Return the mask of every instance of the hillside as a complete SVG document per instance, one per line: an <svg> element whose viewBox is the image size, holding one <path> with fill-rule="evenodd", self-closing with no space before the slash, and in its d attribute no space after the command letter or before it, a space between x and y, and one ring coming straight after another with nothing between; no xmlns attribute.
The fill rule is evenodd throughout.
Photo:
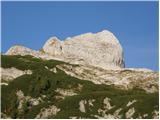
<svg viewBox="0 0 160 120"><path fill-rule="evenodd" d="M44 45L41 50L36 51L21 45L13 45L5 54L1 55L1 118L37 118L41 119L50 118L59 118L63 119L68 118L93 118L97 119L101 118L105 119L112 118L141 118L150 119L159 117L159 81L158 83L159 76L158 72L153 71L146 68L125 68L125 63L123 55L123 49L117 38L110 31L104 30L102 32L94 33L87 33L68 38L62 41L55 37L51 37Z"/></svg>
<svg viewBox="0 0 160 120"><path fill-rule="evenodd" d="M88 69L81 65L77 65L55 60L46 60L28 55L24 56L16 55L1 55L2 68L2 72L1 95L2 99L1 103L2 107L2 118L147 118L145 119L154 118L158 118L158 112L159 108L158 104L158 73L152 71L146 70L139 70L125 69L113 71L114 70L103 70L102 68L98 71L106 71L104 75L108 75L108 79L104 80L107 82L100 82L103 80L98 80L96 76L99 76L97 72L93 70L98 70L98 68L94 69L94 67ZM120 83L115 84L109 81L114 81L115 77L120 80L126 81L123 79L127 75L133 76L129 78L135 79L131 82L132 87L127 87ZM80 74L80 72L82 69L87 71L82 71L80 75L75 71L78 69ZM17 74L12 74L14 70L19 71ZM145 80L144 85L141 79ZM137 81L135 85L133 81ZM148 82L151 80L153 82Z"/></svg>

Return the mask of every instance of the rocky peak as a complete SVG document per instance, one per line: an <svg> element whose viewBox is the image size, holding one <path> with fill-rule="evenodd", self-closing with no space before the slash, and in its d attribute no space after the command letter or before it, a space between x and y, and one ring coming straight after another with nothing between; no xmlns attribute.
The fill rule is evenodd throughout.
<svg viewBox="0 0 160 120"><path fill-rule="evenodd" d="M13 46L4 54L9 55L20 55L24 56L25 55L29 55L36 56L37 55L37 51L31 49L20 45L15 45Z"/></svg>
<svg viewBox="0 0 160 120"><path fill-rule="evenodd" d="M12 47L7 51L6 55L22 55L22 56L26 55L30 55L44 59L54 59L58 58L62 59L62 61L68 62L74 64L81 64L91 66L100 67L106 69L117 69L124 68L123 50L117 38L111 32L107 30L103 30L102 32L94 33L87 33L68 38L63 41L60 40L56 37L52 37L46 41L46 42L43 47L43 55L42 52L33 50L29 48L23 47L25 46L16 45Z"/></svg>
<svg viewBox="0 0 160 120"><path fill-rule="evenodd" d="M56 37L52 37L48 40L46 40L48 41L44 44L43 49L45 52L46 53L53 56L57 55L61 55L61 41Z"/></svg>
<svg viewBox="0 0 160 120"><path fill-rule="evenodd" d="M59 55L63 56L65 60L70 59L72 59L72 62L80 63L78 61L80 60L81 65L83 59L83 64L85 64L99 67L107 69L119 68L123 68L124 66L123 54L123 50L119 42L114 35L110 32L106 30L101 31L103 32L93 33L87 33L72 37L65 39L67 40L61 41L59 40L55 37L52 38L47 41L43 47L43 50L47 53L53 56Z"/></svg>

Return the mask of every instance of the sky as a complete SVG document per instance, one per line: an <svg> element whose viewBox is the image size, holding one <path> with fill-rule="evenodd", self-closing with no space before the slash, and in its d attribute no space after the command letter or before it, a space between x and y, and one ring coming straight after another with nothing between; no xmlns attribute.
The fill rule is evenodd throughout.
<svg viewBox="0 0 160 120"><path fill-rule="evenodd" d="M53 36L57 36L59 39L63 40L68 37L70 37L88 32L92 32L94 33L99 32L105 29L111 31L117 38L120 42L123 48L124 52L125 63L126 67L143 68L148 68L157 71L159 70L158 57L159 59L159 48L158 33L159 35L158 26L159 26L158 21L158 2L156 1L126 2L105 1L101 2L38 2L26 2L2 2L1 11L2 9L1 29L2 33L1 38L1 52L5 52L12 46L16 44L22 45L33 49L38 50L42 48L47 39Z"/></svg>

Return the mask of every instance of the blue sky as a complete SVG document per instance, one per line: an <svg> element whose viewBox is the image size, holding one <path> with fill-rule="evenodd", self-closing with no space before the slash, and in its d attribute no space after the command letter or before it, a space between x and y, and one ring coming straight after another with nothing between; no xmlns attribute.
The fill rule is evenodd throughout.
<svg viewBox="0 0 160 120"><path fill-rule="evenodd" d="M125 59L126 67L134 67L149 68L158 71L158 33L159 35L158 26L158 2L154 1L150 2L2 2L2 52L6 52L10 47L16 44L24 45L25 46L36 50L41 49L43 45L48 38L52 36L56 36L62 40L63 40L67 37L72 37L72 36L88 32L98 32L106 29L114 33L117 38L118 38L124 49L124 55Z"/></svg>

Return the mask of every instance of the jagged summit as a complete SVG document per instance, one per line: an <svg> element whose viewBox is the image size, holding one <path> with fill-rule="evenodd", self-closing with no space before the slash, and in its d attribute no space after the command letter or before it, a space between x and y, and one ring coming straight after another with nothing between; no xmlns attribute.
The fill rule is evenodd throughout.
<svg viewBox="0 0 160 120"><path fill-rule="evenodd" d="M103 30L102 32L94 33L87 33L68 38L63 41L59 40L57 37L52 37L48 40L46 42L43 47L43 51L44 53L42 57L41 52L32 50L28 48L21 46L14 46L9 49L6 54L9 55L14 55L18 54L23 55L27 55L27 54L40 57L44 59L48 56L49 59L56 58L60 58L64 60L65 61L77 64L82 64L94 66L99 67L106 69L123 68L124 66L123 50L117 38L111 32L107 30ZM47 56L44 57L45 53Z"/></svg>

